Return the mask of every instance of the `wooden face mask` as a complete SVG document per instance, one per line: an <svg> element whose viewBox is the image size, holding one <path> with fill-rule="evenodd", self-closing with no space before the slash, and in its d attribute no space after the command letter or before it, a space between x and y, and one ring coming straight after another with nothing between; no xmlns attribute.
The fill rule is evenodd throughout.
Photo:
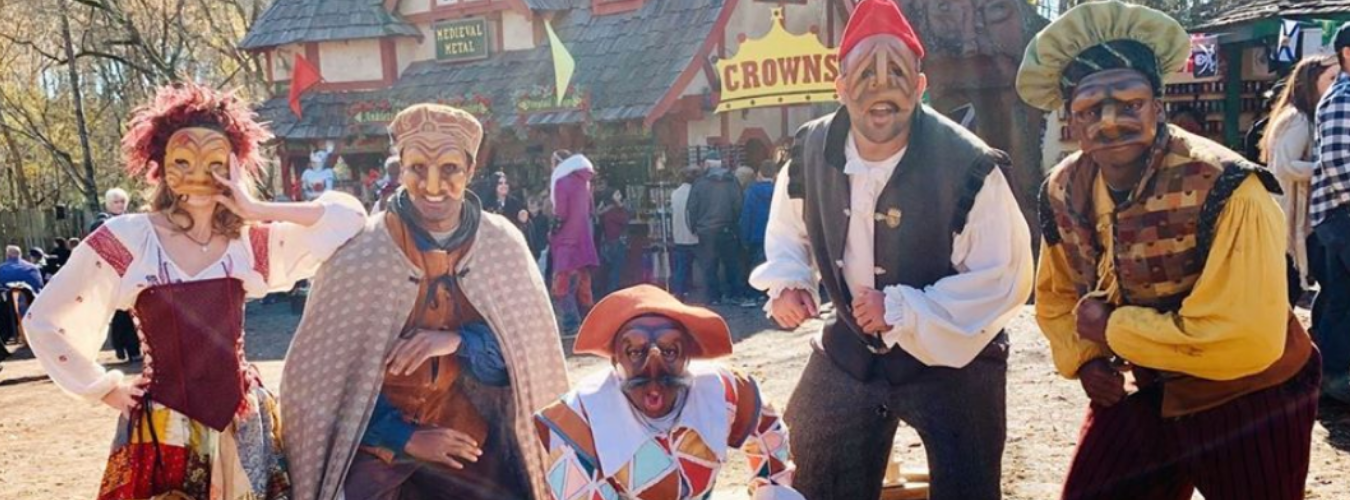
<svg viewBox="0 0 1350 500"><path fill-rule="evenodd" d="M867 38L857 44L844 61L844 72L836 83L836 89L849 114L852 130L872 143L882 143L894 140L907 132L913 112L921 103L923 93L926 88L926 78L920 70L920 61L917 55L896 36L879 35Z"/></svg>
<svg viewBox="0 0 1350 500"><path fill-rule="evenodd" d="M206 128L192 127L178 130L170 137L166 146L163 169L165 182L175 195L211 196L223 193L223 188L212 176L213 172L227 178L229 177L229 164L232 147L226 136L220 132Z"/></svg>
<svg viewBox="0 0 1350 500"><path fill-rule="evenodd" d="M462 150L452 146L454 142L445 134L428 132L405 138L401 143L400 155L403 165L401 179L411 201L425 222L439 225L449 223L459 213L458 209L465 199L469 181L473 173L472 159Z"/></svg>
<svg viewBox="0 0 1350 500"><path fill-rule="evenodd" d="M469 156L461 149L455 147L451 137L444 134L430 133L422 133L408 138L401 142L400 157L403 164L402 173L402 182L414 199L427 198L437 201L447 196L456 201L463 201L473 169Z"/></svg>
<svg viewBox="0 0 1350 500"><path fill-rule="evenodd" d="M689 387L688 367L691 360L693 339L679 324L669 318L658 316L645 316L631 320L621 327L614 341L612 361L622 381L622 389L631 405L650 418L659 418L668 414L673 410L680 393Z"/></svg>
<svg viewBox="0 0 1350 500"><path fill-rule="evenodd" d="M483 135L481 124L471 114L456 108L435 104L418 104L401 111L390 124L389 130L400 155L402 167L402 181L414 206L421 214L423 221L434 225L450 222L450 218L455 217L466 195L468 184L474 172L474 163Z"/></svg>
<svg viewBox="0 0 1350 500"><path fill-rule="evenodd" d="M1113 69L1092 74L1082 79L1076 88L1069 104L1070 124L1080 142L1080 149L1100 166L1123 166L1137 161L1146 154L1156 139L1161 117L1161 105L1148 78L1140 72L1132 69Z"/></svg>

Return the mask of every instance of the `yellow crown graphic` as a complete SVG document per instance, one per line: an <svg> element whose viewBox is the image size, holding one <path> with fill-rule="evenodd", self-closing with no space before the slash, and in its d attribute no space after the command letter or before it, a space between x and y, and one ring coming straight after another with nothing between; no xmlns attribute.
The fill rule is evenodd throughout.
<svg viewBox="0 0 1350 500"><path fill-rule="evenodd" d="M824 46L815 34L793 35L784 28L782 8L772 10L773 23L768 33L761 38L747 41L741 44L736 55L716 63L721 82L721 99L716 111L721 112L748 108L833 101L837 99L834 82L839 73L838 55L834 49Z"/></svg>

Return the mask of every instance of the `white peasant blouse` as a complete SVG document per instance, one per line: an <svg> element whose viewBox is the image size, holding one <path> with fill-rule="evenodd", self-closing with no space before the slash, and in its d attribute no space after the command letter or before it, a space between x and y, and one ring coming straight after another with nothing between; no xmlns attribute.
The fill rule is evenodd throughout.
<svg viewBox="0 0 1350 500"><path fill-rule="evenodd" d="M36 299L23 320L32 351L54 382L64 391L96 404L124 378L122 372L105 368L96 362L114 312L133 308L141 291L156 285L231 277L240 280L248 298L259 298L273 292L289 290L296 282L312 277L322 263L364 226L366 212L354 197L331 191L317 200L326 210L318 222L310 226L280 222L262 223L246 227L240 237L230 241L223 255L213 264L194 275L187 275L166 255L148 214L132 214L111 218L73 250L70 259Z"/></svg>

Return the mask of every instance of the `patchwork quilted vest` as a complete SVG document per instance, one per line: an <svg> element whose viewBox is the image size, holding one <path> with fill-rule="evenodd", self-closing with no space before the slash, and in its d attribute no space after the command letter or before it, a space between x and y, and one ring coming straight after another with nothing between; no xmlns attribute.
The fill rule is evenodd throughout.
<svg viewBox="0 0 1350 500"><path fill-rule="evenodd" d="M1095 222L1093 190L1100 169L1085 155L1076 152L1053 170L1043 185L1039 202L1040 224L1046 244L1063 245L1070 269L1070 274L1080 297L1098 289L1100 260L1110 258L1123 305L1147 307L1166 312L1176 312L1192 291L1201 274L1212 245L1220 216L1233 193L1250 176L1256 176L1269 192L1280 193L1278 183L1270 171L1213 142L1168 125L1151 151L1149 165L1129 200L1116 208L1112 215L1113 254L1105 255ZM1303 366L1312 350L1307 335L1295 318L1290 320L1284 356L1263 372L1231 381L1214 381L1167 373L1163 414L1170 416L1208 409L1245 394L1284 382Z"/></svg>
<svg viewBox="0 0 1350 500"><path fill-rule="evenodd" d="M1084 155L1076 154L1052 172L1043 187L1040 210L1043 235L1048 243L1065 245L1074 280L1081 295L1093 290L1098 282L1098 261L1103 258L1113 259L1124 303L1175 312L1191 291L1203 270L1219 217L1231 195L1249 175L1256 175L1269 191L1279 193L1278 183L1269 171L1212 142L1170 126L1152 150L1150 163L1130 199L1113 213L1114 255L1104 255L1095 227L1092 192L1099 168Z"/></svg>

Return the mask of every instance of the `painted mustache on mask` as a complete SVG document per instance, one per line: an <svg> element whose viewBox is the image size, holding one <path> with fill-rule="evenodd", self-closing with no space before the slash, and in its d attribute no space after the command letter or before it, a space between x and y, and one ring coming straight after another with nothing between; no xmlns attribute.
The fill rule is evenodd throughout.
<svg viewBox="0 0 1350 500"><path fill-rule="evenodd" d="M654 383L670 388L689 388L692 384L692 380L690 376L670 375L662 375L657 377L643 376L635 376L628 379L623 382L623 389L626 391L632 391Z"/></svg>
<svg viewBox="0 0 1350 500"><path fill-rule="evenodd" d="M856 92L854 98L859 102L868 105L884 102L888 102L897 104L903 101L906 95L904 91L892 87L883 89L862 89Z"/></svg>
<svg viewBox="0 0 1350 500"><path fill-rule="evenodd" d="M1138 141L1144 131L1144 127L1131 124L1118 124L1114 129L1110 130L1100 127L1092 131L1091 136L1091 146L1103 147Z"/></svg>

